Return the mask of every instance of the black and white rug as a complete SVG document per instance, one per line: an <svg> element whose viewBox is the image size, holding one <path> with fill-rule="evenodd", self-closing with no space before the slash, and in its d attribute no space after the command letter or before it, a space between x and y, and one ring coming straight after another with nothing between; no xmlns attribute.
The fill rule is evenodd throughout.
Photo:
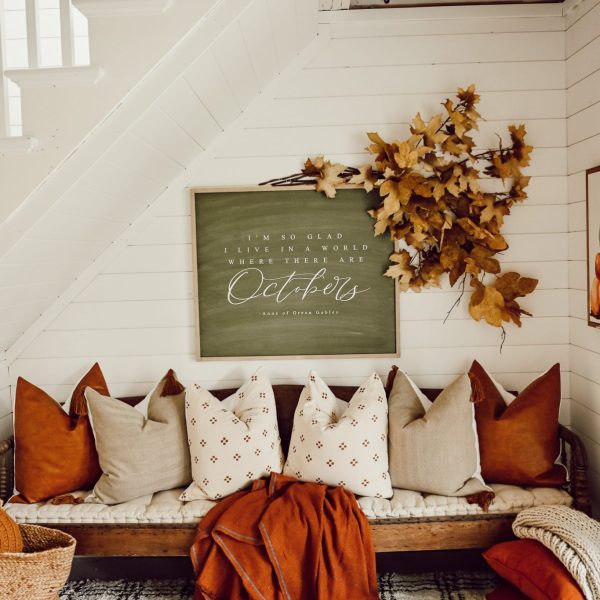
<svg viewBox="0 0 600 600"><path fill-rule="evenodd" d="M486 572L439 572L414 575L387 573L379 576L380 600L483 600L486 594L496 587L499 581L494 575ZM188 580L110 581L86 580L69 582L60 595L61 600L191 600L193 593L193 582Z"/></svg>

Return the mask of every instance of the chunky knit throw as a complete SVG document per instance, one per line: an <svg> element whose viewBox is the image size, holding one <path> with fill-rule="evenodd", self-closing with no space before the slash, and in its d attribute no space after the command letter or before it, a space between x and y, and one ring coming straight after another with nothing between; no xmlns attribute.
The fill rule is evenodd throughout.
<svg viewBox="0 0 600 600"><path fill-rule="evenodd" d="M549 549L565 566L580 586L586 600L600 600L600 523L594 520L583 513L564 506L541 506L524 510L518 514L513 525L513 532L517 537L537 540Z"/></svg>

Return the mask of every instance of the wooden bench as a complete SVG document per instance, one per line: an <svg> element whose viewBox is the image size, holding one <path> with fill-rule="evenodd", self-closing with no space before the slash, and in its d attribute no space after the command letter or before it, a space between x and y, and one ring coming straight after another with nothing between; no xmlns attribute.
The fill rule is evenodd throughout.
<svg viewBox="0 0 600 600"><path fill-rule="evenodd" d="M409 551L472 549L486 548L498 542L511 539L514 514L492 513L466 516L370 519L375 550L379 553ZM77 539L77 556L187 556L194 535L195 525L135 524L47 524L73 535ZM569 471L568 493L573 497L573 507L590 515L591 510L587 483L587 457L584 445L574 433L562 426L559 430L561 445L560 461ZM279 425L284 451L288 449L294 412L302 387L297 385L274 385ZM13 493L13 467L12 452L15 441L11 438L0 443L0 497L6 501ZM349 400L356 391L355 387L339 386L331 388L338 398ZM223 399L237 390L228 389L212 391L218 398ZM423 390L433 401L441 390ZM134 405L142 398L124 398L125 402Z"/></svg>

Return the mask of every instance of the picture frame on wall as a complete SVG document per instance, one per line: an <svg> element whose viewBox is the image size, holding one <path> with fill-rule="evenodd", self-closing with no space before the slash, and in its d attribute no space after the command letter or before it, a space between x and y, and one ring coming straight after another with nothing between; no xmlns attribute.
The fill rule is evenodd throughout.
<svg viewBox="0 0 600 600"><path fill-rule="evenodd" d="M373 220L366 211L377 204L378 199L357 186L344 186L334 199L327 199L311 186L280 187L258 186L239 188L191 188L194 294L197 356L200 361L229 360L358 357L396 357L400 356L398 290L395 280L383 276L395 246L388 236L374 236Z"/></svg>
<svg viewBox="0 0 600 600"><path fill-rule="evenodd" d="M600 165L586 171L587 249L587 306L588 324L593 327L600 328Z"/></svg>

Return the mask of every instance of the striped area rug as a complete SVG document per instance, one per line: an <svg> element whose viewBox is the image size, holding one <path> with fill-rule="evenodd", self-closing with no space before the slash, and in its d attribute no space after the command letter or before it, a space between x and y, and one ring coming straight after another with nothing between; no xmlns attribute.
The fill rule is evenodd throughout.
<svg viewBox="0 0 600 600"><path fill-rule="evenodd" d="M379 578L380 600L483 600L486 594L497 586L499 580L492 574L485 572L439 572L414 575L391 573L381 574ZM186 580L113 581L86 580L69 582L60 595L61 600L191 600L193 593L193 582Z"/></svg>

